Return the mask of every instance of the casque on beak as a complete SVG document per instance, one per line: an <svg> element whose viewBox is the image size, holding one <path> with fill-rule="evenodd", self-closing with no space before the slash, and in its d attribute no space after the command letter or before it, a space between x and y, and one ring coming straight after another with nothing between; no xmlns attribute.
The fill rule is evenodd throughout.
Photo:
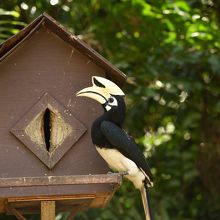
<svg viewBox="0 0 220 220"><path fill-rule="evenodd" d="M81 96L90 98L97 101L101 104L105 104L110 97L111 96L107 89L103 86L101 87L96 85L94 82L96 80L95 77L92 77L92 80L93 86L85 88L76 93L76 96Z"/></svg>
<svg viewBox="0 0 220 220"><path fill-rule="evenodd" d="M111 96L112 95L117 95L122 96L126 95L124 93L116 84L109 80L105 78L97 76L93 76L92 78L92 82L93 86L92 87L88 87L81 90L75 95L77 96L81 96L88 97L97 101L102 104L104 104L108 102L108 100Z"/></svg>

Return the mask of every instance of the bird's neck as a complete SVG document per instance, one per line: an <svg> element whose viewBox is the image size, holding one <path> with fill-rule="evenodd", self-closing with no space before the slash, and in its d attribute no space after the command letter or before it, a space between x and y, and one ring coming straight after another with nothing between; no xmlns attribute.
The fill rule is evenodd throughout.
<svg viewBox="0 0 220 220"><path fill-rule="evenodd" d="M109 111L105 111L102 115L95 120L94 125L95 123L98 127L103 121L110 121L119 126L120 127L122 127L125 119L125 108L121 109L113 109Z"/></svg>
<svg viewBox="0 0 220 220"><path fill-rule="evenodd" d="M118 107L114 107L110 110L109 111L105 111L103 115L101 117L102 119L107 120L112 122L120 127L122 127L123 124L125 119L126 109L125 103L123 98L121 97L117 97L118 105Z"/></svg>
<svg viewBox="0 0 220 220"><path fill-rule="evenodd" d="M100 127L102 122L105 121L110 121L116 124L120 127L122 127L124 120L124 114L122 115L117 112L113 112L107 111L109 112L104 112L103 115L102 115L95 120L92 126L91 131L91 135L93 144L99 147L101 147L106 146L104 147L110 146L109 142L108 141L103 135Z"/></svg>
<svg viewBox="0 0 220 220"><path fill-rule="evenodd" d="M91 131L92 140L95 145L100 146L105 146L109 143L108 142L103 135L100 129L100 126L103 121L110 121L120 127L122 127L124 122L125 116L126 107L125 106L124 100L119 100L120 104L118 108L112 108L111 110L107 111L106 111L99 117L95 120L92 126Z"/></svg>

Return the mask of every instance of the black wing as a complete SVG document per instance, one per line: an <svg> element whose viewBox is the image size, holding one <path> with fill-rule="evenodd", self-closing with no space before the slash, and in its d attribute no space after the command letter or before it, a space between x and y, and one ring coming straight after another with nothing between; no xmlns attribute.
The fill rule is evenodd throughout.
<svg viewBox="0 0 220 220"><path fill-rule="evenodd" d="M134 142L133 138L128 135L125 131L113 123L109 121L103 121L101 124L101 131L108 141L121 153L126 157L133 161L137 166L143 170L150 180L151 182L152 180L152 175L149 167L143 154L140 150L136 143Z"/></svg>

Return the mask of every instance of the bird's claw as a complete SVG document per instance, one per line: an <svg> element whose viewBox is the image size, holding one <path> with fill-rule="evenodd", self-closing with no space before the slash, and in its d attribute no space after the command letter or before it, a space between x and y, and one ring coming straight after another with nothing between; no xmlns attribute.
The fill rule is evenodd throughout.
<svg viewBox="0 0 220 220"><path fill-rule="evenodd" d="M127 171L124 171L117 173L122 176L124 176L128 175L128 172Z"/></svg>
<svg viewBox="0 0 220 220"><path fill-rule="evenodd" d="M106 174L117 174L123 176L125 176L129 174L127 171L117 172L112 172L110 171Z"/></svg>

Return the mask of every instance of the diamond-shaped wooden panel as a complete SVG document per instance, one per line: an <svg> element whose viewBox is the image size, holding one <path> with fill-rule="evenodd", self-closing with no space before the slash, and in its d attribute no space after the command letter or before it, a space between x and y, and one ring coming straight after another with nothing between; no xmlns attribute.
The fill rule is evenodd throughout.
<svg viewBox="0 0 220 220"><path fill-rule="evenodd" d="M53 168L56 164L64 155L79 139L86 131L85 127L79 120L74 117L70 111L60 104L52 97L46 92L41 99L21 118L11 130L12 133L29 149L49 168Z"/></svg>

